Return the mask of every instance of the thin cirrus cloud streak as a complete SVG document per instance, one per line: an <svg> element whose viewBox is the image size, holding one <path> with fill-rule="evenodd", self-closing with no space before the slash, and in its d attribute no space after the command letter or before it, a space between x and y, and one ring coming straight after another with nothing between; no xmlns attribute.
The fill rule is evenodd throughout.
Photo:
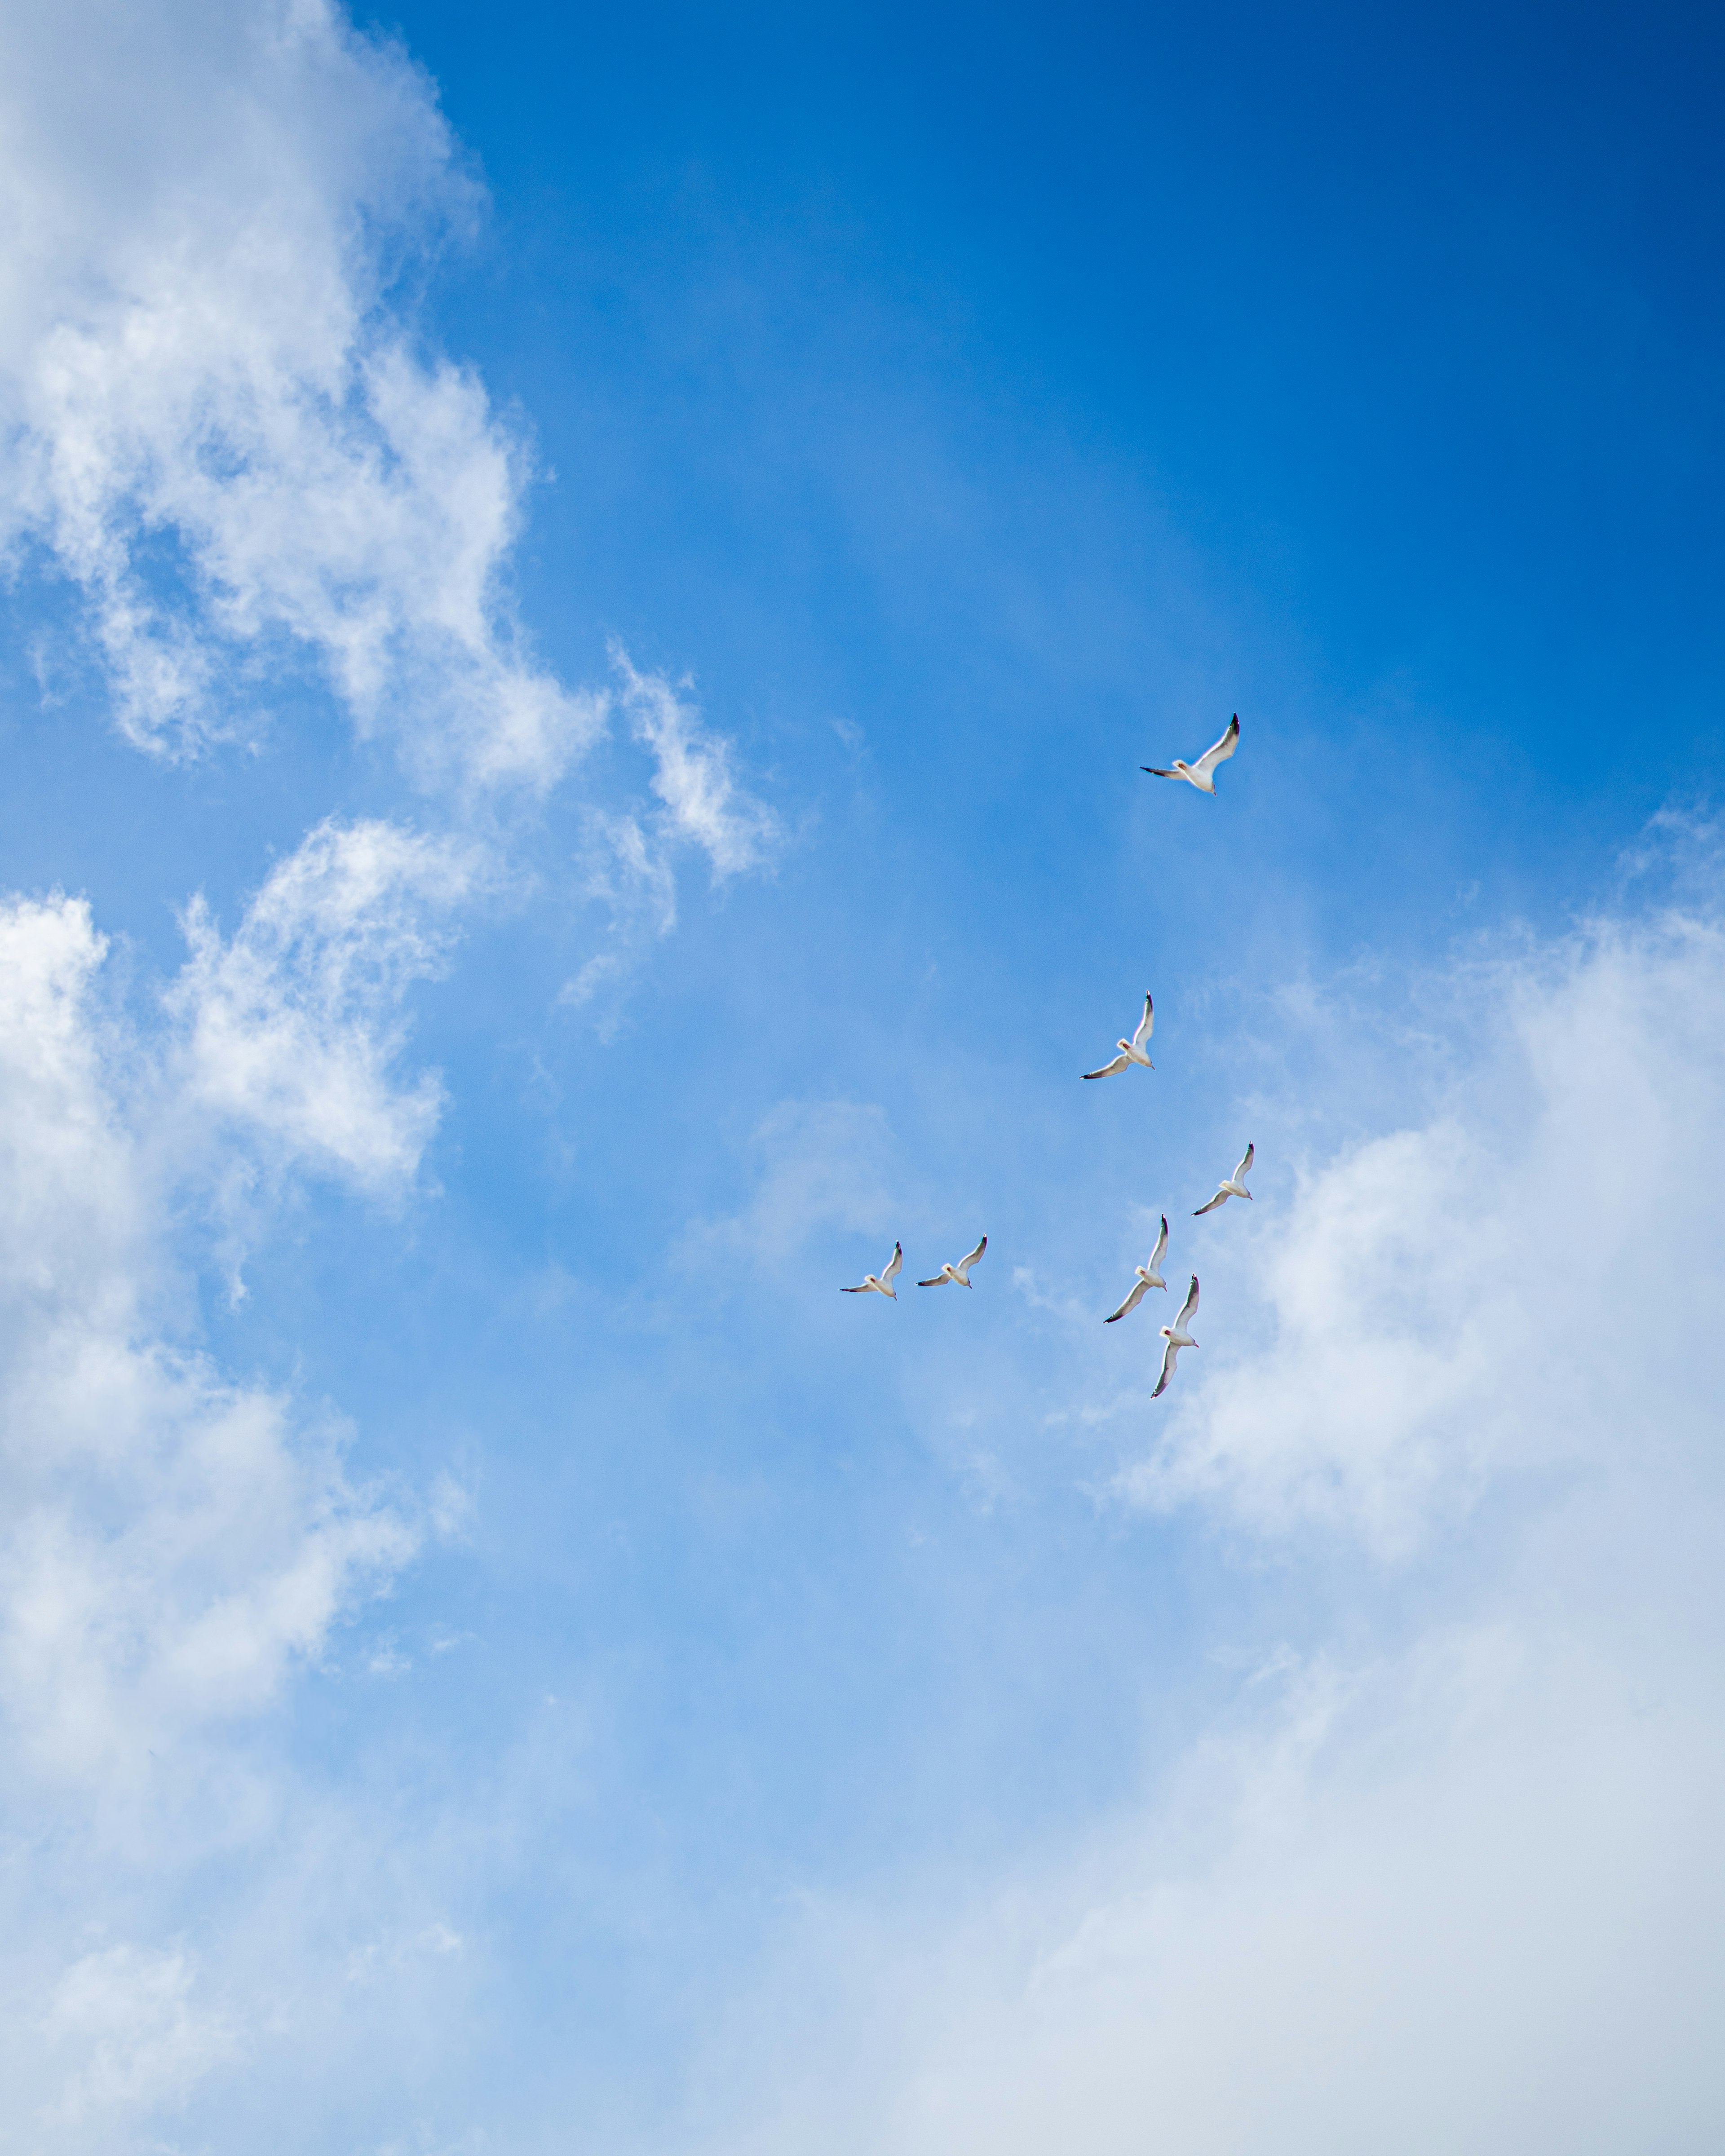
<svg viewBox="0 0 1725 2156"><path fill-rule="evenodd" d="M1725 2109L1709 2035L1725 2003L1725 1873L1715 1828L1725 1777L1715 1703L1725 1673L1718 1401L1725 1387L1725 1230L1693 1162L1725 1112L1725 921L1715 900L1599 918L1546 947L1469 961L1432 992L1455 1025L1454 1082L1426 1116L1310 1163L1276 1229L1209 1264L1257 1343L1215 1352L1153 1445L1139 1402L1105 1505L1183 1515L1277 1570L1311 1636L1227 1653L1249 1669L1235 1702L1111 1818L945 1915L819 1906L775 1994L739 2008L748 2025L790 2028L789 2050L763 2056L743 2027L721 2030L773 2093L709 2148L1014 2153L1065 2145L1103 2156L1142 2148L1146 2119L1178 2156L1261 2148L1513 2152L1547 2140L1584 2152L1710 2144ZM801 1998L824 2001L819 2029L796 2023Z"/></svg>
<svg viewBox="0 0 1725 2156"><path fill-rule="evenodd" d="M613 640L609 651L619 702L634 741L653 757L651 789L660 806L614 813L595 806L587 808L578 889L582 896L608 909L611 932L610 947L588 960L562 990L561 1001L579 1008L603 997L611 1004L600 1029L608 1034L615 1028L614 991L648 944L671 932L677 920L676 859L691 847L705 855L714 888L738 875L772 869L786 839L779 818L740 785L731 767L732 744L706 729L686 681L675 685L663 675L638 671L621 644Z"/></svg>

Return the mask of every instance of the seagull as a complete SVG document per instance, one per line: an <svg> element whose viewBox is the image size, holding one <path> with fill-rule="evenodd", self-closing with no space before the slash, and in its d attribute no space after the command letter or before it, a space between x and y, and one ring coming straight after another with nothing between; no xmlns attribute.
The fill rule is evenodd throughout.
<svg viewBox="0 0 1725 2156"><path fill-rule="evenodd" d="M1147 991L1142 1015L1130 1041L1122 1038L1117 1045L1121 1053L1101 1068L1081 1075L1086 1080L1094 1080L1125 1070L1132 1063L1148 1069L1155 1068L1145 1050L1153 1028L1153 1012L1151 995Z"/></svg>
<svg viewBox="0 0 1725 2156"><path fill-rule="evenodd" d="M985 1234L973 1250L956 1264L943 1264L938 1274L932 1279L918 1281L917 1286L923 1287L932 1287L952 1282L969 1287L972 1284L968 1276L970 1268L983 1255L988 1245L988 1238Z"/></svg>
<svg viewBox="0 0 1725 2156"><path fill-rule="evenodd" d="M1150 1286L1166 1289L1166 1283L1159 1270L1168 1238L1168 1226L1165 1214L1162 1218L1159 1235L1147 1264L1135 1268L1135 1286L1117 1310L1106 1319L1106 1322L1115 1322L1135 1308Z"/></svg>
<svg viewBox="0 0 1725 2156"><path fill-rule="evenodd" d="M1177 757L1169 769L1141 767L1149 775L1187 780L1200 791L1215 795L1214 776L1217 767L1236 752L1240 736L1240 722L1236 713L1224 734L1194 765Z"/></svg>
<svg viewBox="0 0 1725 2156"><path fill-rule="evenodd" d="M1199 1217L1222 1205L1231 1197L1239 1197L1251 1200L1252 1194L1245 1188L1244 1178L1252 1167L1255 1147L1250 1143L1247 1151L1231 1176L1219 1183L1215 1194L1205 1205L1196 1209L1193 1217Z"/></svg>
<svg viewBox="0 0 1725 2156"><path fill-rule="evenodd" d="M859 1286L843 1288L841 1291L850 1293L876 1291L893 1300L896 1300L896 1291L891 1284L901 1268L902 1261L901 1244L896 1242L892 1254L878 1276L872 1273L867 1274Z"/></svg>
<svg viewBox="0 0 1725 2156"><path fill-rule="evenodd" d="M1175 1370L1178 1353L1182 1348L1198 1346L1186 1328L1198 1306L1200 1294L1196 1274L1192 1276L1185 1304L1173 1326L1163 1326L1159 1331L1167 1342L1161 1375L1151 1398L1158 1397L1166 1388Z"/></svg>

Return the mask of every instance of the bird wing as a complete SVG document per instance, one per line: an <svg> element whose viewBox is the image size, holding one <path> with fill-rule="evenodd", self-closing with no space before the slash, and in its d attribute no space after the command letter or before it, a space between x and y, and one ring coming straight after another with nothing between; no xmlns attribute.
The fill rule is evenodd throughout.
<svg viewBox="0 0 1725 2156"><path fill-rule="evenodd" d="M1131 1060L1126 1054L1122 1053L1100 1069L1081 1075L1086 1080L1097 1079L1118 1073L1127 1069L1129 1065Z"/></svg>
<svg viewBox="0 0 1725 2156"><path fill-rule="evenodd" d="M1152 1395L1153 1399L1161 1395L1175 1371L1179 1348L1174 1342L1170 1340L1165 1348L1162 1373Z"/></svg>
<svg viewBox="0 0 1725 2156"><path fill-rule="evenodd" d="M898 1274L902 1265L902 1256L901 1244L896 1242L892 1256L883 1268L880 1277L883 1282L890 1281Z"/></svg>
<svg viewBox="0 0 1725 2156"><path fill-rule="evenodd" d="M1198 760L1194 768L1203 776L1210 777L1220 762L1232 757L1237 747L1240 733L1237 714L1233 716L1224 734Z"/></svg>
<svg viewBox="0 0 1725 2156"><path fill-rule="evenodd" d="M855 1286L846 1286L841 1289L841 1292L855 1293L870 1291L873 1283L869 1281Z"/></svg>
<svg viewBox="0 0 1725 2156"><path fill-rule="evenodd" d="M1132 1036L1132 1045L1142 1050L1151 1036L1153 1028L1153 1009L1151 995L1147 991L1143 1012Z"/></svg>
<svg viewBox="0 0 1725 2156"><path fill-rule="evenodd" d="M1117 1310L1106 1319L1105 1323L1116 1322L1137 1306L1147 1291L1147 1283L1140 1280L1136 1281L1132 1290Z"/></svg>
<svg viewBox="0 0 1725 2156"><path fill-rule="evenodd" d="M947 1276L943 1274L927 1280L919 1281L916 1284L920 1287L930 1287L947 1284Z"/></svg>
<svg viewBox="0 0 1725 2156"><path fill-rule="evenodd" d="M1141 770L1150 775L1159 776L1170 778L1174 778L1180 775L1171 770L1149 767L1141 767Z"/></svg>
<svg viewBox="0 0 1725 2156"><path fill-rule="evenodd" d="M1199 1306L1199 1288L1198 1278L1195 1274L1191 1278L1187 1298L1176 1321L1175 1331L1184 1332Z"/></svg>
<svg viewBox="0 0 1725 2156"><path fill-rule="evenodd" d="M985 1234L980 1239L978 1245L959 1261L958 1265L955 1268L962 1276L983 1255L988 1245L988 1238Z"/></svg>
<svg viewBox="0 0 1725 2156"><path fill-rule="evenodd" d="M1149 1259L1146 1270L1152 1272L1159 1270L1161 1260L1166 1250L1169 1234L1168 1224L1165 1214L1161 1217L1160 1230L1156 1244Z"/></svg>
<svg viewBox="0 0 1725 2156"><path fill-rule="evenodd" d="M1230 1194L1219 1189L1218 1193L1203 1206L1194 1210L1194 1217L1200 1217L1225 1203Z"/></svg>
<svg viewBox="0 0 1725 2156"><path fill-rule="evenodd" d="M1247 1151L1237 1167L1232 1179L1237 1183L1241 1182L1252 1166L1255 1156L1255 1146L1250 1143Z"/></svg>

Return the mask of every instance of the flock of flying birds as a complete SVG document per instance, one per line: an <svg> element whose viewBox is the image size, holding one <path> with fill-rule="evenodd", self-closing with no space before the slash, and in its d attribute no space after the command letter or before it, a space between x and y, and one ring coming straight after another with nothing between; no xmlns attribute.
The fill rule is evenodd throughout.
<svg viewBox="0 0 1725 2156"><path fill-rule="evenodd" d="M1214 797L1215 770L1237 750L1240 730L1236 713L1222 737L1193 764L1177 757L1169 768L1140 767L1151 775L1183 781ZM1173 1323L1158 1328L1165 1344L1162 1372L1151 1398L1159 1397L1174 1373L1180 1350L1199 1345L1188 1329L1199 1303L1199 1282L1194 1272L1181 1310ZM1153 1028L1153 1001L1147 991L1142 1014L1130 1040L1119 1039L1114 1059L1081 1076L1091 1081L1124 1072L1134 1065L1154 1069L1147 1049ZM1135 1282L1120 1305L1104 1322L1114 1323L1134 1310L1151 1286L1167 1290L1160 1268L1170 1235L1167 1215L1162 1215L1158 1236L1147 1264L1135 1267ZM1214 1196L1194 1211L1195 1218L1220 1208L1231 1198L1252 1199L1244 1179L1253 1166L1255 1149L1250 1143L1232 1174L1220 1181ZM957 1261L942 1264L936 1276L916 1283L922 1288L952 1284L971 1287L970 1270L985 1254L988 1239L984 1234L973 1249ZM875 1292L896 1301L894 1281L903 1265L901 1244L896 1242L892 1254L878 1275L869 1272L860 1284L840 1291L850 1294Z"/></svg>

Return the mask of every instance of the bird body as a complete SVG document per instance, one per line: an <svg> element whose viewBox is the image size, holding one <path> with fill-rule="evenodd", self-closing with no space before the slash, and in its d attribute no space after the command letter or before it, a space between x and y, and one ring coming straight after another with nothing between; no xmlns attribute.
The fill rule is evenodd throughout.
<svg viewBox="0 0 1725 2156"><path fill-rule="evenodd" d="M1168 1238L1168 1224L1165 1214L1162 1217L1159 1236L1147 1265L1135 1267L1135 1284L1118 1308L1106 1319L1105 1322L1116 1322L1136 1307L1150 1286L1166 1289L1166 1283L1159 1270Z"/></svg>
<svg viewBox="0 0 1725 2156"><path fill-rule="evenodd" d="M891 1284L901 1268L902 1261L901 1244L896 1242L893 1252L878 1276L873 1273L866 1274L864 1280L859 1286L843 1288L841 1291L850 1293L875 1291L892 1300L896 1300L896 1291Z"/></svg>
<svg viewBox="0 0 1725 2156"><path fill-rule="evenodd" d="M1159 1397L1174 1373L1178 1353L1183 1348L1195 1348L1198 1344L1187 1328L1199 1305L1199 1281L1195 1273L1191 1278L1187 1297L1180 1312L1172 1326L1165 1325L1158 1329L1166 1342L1162 1373L1151 1398Z"/></svg>
<svg viewBox="0 0 1725 2156"><path fill-rule="evenodd" d="M1119 1052L1114 1059L1101 1068L1081 1075L1086 1080L1095 1080L1120 1072L1136 1064L1148 1070L1155 1068L1146 1050L1153 1028L1153 1008L1151 995L1147 992L1142 1016L1131 1040L1121 1039L1116 1043Z"/></svg>
<svg viewBox="0 0 1725 2156"><path fill-rule="evenodd" d="M1147 774L1185 780L1201 791L1214 797L1215 793L1214 775L1219 764L1235 753L1240 737L1239 718L1235 713L1224 735L1193 764L1177 757L1169 768L1141 767Z"/></svg>
<svg viewBox="0 0 1725 2156"><path fill-rule="evenodd" d="M969 1270L984 1254L988 1241L985 1234L973 1250L955 1264L943 1264L937 1276L917 1283L918 1286L928 1287L952 1283L970 1287Z"/></svg>
<svg viewBox="0 0 1725 2156"><path fill-rule="evenodd" d="M1250 1201L1253 1194L1245 1187L1244 1178L1252 1167L1255 1155L1255 1146L1249 1144L1247 1151L1231 1176L1220 1183L1214 1197L1203 1206L1196 1209L1194 1217L1199 1217L1222 1205L1231 1197L1239 1197Z"/></svg>

